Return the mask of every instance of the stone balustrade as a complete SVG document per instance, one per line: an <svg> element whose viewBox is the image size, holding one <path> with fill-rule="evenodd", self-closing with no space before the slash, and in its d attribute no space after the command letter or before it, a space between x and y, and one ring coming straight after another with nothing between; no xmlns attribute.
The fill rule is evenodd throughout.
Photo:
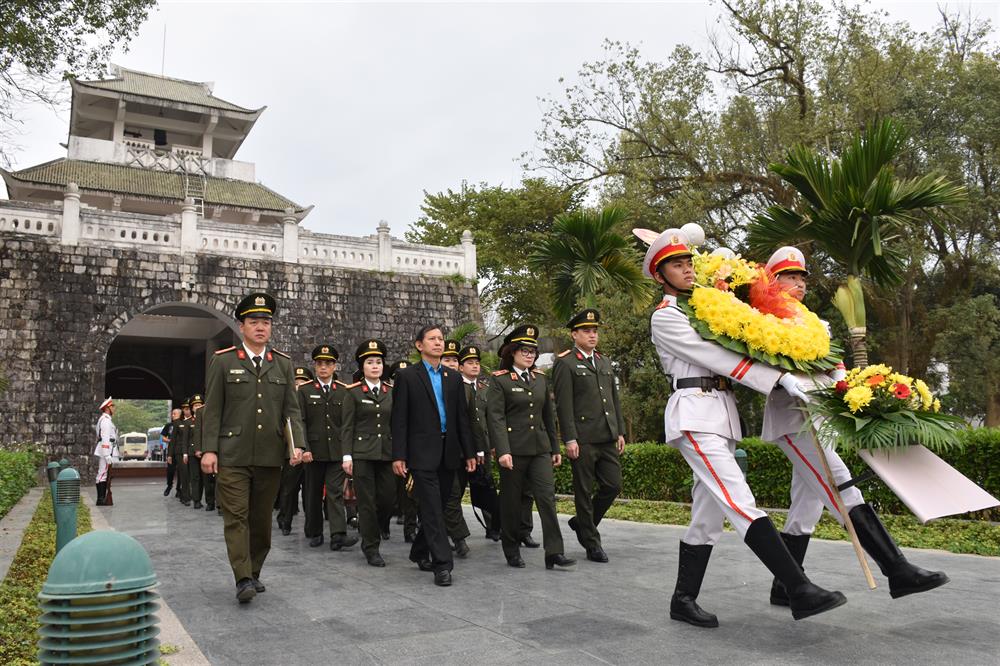
<svg viewBox="0 0 1000 666"><path fill-rule="evenodd" d="M287 210L282 223L277 225L231 224L200 218L190 198L182 205L180 214L160 216L102 210L81 206L79 190L72 182L65 193L62 206L0 200L0 234L20 233L49 237L65 245L84 244L142 249L162 253L203 253L359 270L426 275L476 277L476 254L471 233L466 230L459 246L441 247L407 243L391 237L388 223L380 222L375 234L361 237L317 233L300 227L293 211Z"/></svg>

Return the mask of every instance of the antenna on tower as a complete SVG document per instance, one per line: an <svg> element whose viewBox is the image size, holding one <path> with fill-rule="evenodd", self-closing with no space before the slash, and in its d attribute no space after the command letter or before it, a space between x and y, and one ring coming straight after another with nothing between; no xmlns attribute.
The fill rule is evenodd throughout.
<svg viewBox="0 0 1000 666"><path fill-rule="evenodd" d="M161 76L165 75L164 74L165 68L165 59L166 41L167 27L165 22L164 26L162 43L161 60Z"/></svg>

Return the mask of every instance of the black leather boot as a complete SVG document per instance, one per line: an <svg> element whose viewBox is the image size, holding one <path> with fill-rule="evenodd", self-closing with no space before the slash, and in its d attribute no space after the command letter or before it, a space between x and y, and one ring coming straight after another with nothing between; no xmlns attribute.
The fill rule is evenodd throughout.
<svg viewBox="0 0 1000 666"><path fill-rule="evenodd" d="M811 535L793 535L783 532L779 534L785 543L791 555L799 565L804 570L802 566ZM770 596L770 601L771 605L786 606L790 605L787 592L784 586L779 579L774 578L772 584Z"/></svg>
<svg viewBox="0 0 1000 666"><path fill-rule="evenodd" d="M97 490L97 495L96 506L102 506L106 505L106 494L107 482L97 482L96 486Z"/></svg>
<svg viewBox="0 0 1000 666"><path fill-rule="evenodd" d="M794 559L769 518L765 516L752 522L745 535L745 542L771 572L781 581L788 593L790 607L795 621L830 610L846 603L846 598L839 592L828 591L810 582L798 564Z"/></svg>
<svg viewBox="0 0 1000 666"><path fill-rule="evenodd" d="M719 626L716 615L704 611L696 602L711 553L713 545L689 545L681 540L676 587L670 603L670 619L686 622L695 626L713 628Z"/></svg>
<svg viewBox="0 0 1000 666"><path fill-rule="evenodd" d="M928 571L909 563L871 506L866 503L853 507L849 513L860 543L867 553L875 560L883 574L888 578L891 598L896 598L933 589L949 582L948 576L943 572Z"/></svg>

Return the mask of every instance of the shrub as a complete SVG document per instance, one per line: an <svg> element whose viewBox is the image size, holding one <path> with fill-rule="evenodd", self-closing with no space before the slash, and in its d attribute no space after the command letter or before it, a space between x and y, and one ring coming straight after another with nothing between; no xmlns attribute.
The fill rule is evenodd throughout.
<svg viewBox="0 0 1000 666"><path fill-rule="evenodd" d="M0 518L3 518L28 490L35 485L37 474L37 467L41 460L41 456L37 451L29 450L12 451L8 450L0 450Z"/></svg>

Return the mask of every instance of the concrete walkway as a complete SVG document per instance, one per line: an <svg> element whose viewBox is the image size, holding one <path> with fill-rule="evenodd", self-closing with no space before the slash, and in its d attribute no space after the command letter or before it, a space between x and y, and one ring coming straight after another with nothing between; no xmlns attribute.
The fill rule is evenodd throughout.
<svg viewBox="0 0 1000 666"><path fill-rule="evenodd" d="M408 547L398 526L381 550L389 566L383 570L367 566L358 546L341 553L309 548L302 535L302 514L295 517L293 536L283 537L277 529L262 578L268 589L248 605L238 606L222 535L222 518L163 497L161 482L119 482L114 488L116 506L96 508L115 529L131 534L149 550L161 583L160 593L212 664L297 664L440 663L651 664L683 663L710 664L1000 664L1000 559L909 549L906 555L924 567L946 570L953 581L939 590L893 601L876 569L879 590L868 591L851 547L845 542L813 541L806 562L808 573L819 584L846 593L848 605L814 618L794 623L788 610L768 605L770 575L733 533L727 533L713 555L700 601L720 618L720 629L702 630L668 620L668 607L676 572L677 542L684 529L608 520L601 528L611 564L588 563L562 518L567 554L581 560L572 571L545 571L540 550L521 550L529 566L519 571L506 567L499 545L483 539L481 527L468 515L473 534L469 559L457 561L452 588L436 588L430 575L407 561ZM542 539L538 520L534 537Z"/></svg>

